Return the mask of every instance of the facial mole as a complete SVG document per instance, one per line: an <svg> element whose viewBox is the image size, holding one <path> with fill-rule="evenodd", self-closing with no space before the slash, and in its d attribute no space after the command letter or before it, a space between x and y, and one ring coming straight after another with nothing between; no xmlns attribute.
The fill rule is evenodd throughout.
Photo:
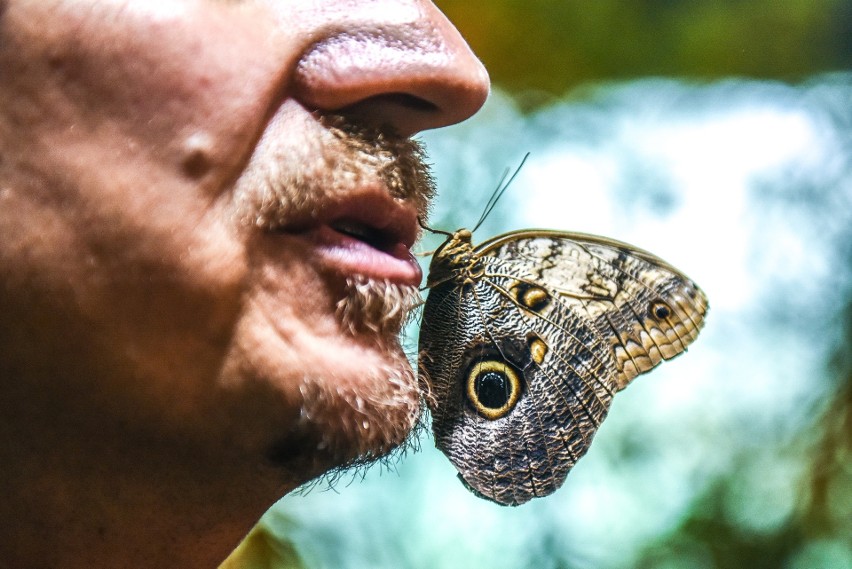
<svg viewBox="0 0 852 569"><path fill-rule="evenodd" d="M194 179L200 179L209 172L213 165L212 156L212 142L207 134L203 133L195 133L187 138L183 145L182 152L181 167L184 174L188 177Z"/></svg>

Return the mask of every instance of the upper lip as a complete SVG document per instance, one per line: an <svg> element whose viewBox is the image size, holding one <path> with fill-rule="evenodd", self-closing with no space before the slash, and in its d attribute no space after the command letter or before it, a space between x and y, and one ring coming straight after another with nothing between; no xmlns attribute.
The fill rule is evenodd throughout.
<svg viewBox="0 0 852 569"><path fill-rule="evenodd" d="M380 251L389 252L401 244L410 250L416 240L419 231L417 222L418 214L412 205L393 199L385 190L366 190L350 193L343 199L320 205L311 221L288 223L276 229L286 233L303 233L324 225L337 232L363 242Z"/></svg>
<svg viewBox="0 0 852 569"><path fill-rule="evenodd" d="M395 200L385 193L369 193L355 199L348 199L338 203L329 208L323 221L334 230L362 241L381 251L390 251L400 243L410 250L414 243L418 234L417 213L412 206Z"/></svg>

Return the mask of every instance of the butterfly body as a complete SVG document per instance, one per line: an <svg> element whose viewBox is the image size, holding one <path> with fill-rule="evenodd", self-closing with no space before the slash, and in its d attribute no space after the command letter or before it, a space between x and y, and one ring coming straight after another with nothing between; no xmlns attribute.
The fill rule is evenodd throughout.
<svg viewBox="0 0 852 569"><path fill-rule="evenodd" d="M690 279L657 257L626 244L590 235L531 229L502 235L473 247L469 230L458 230L434 254L427 281L430 292L424 309L419 348L419 370L432 416L436 444L458 469L462 481L475 493L504 505L516 505L558 490L572 466L586 452L611 403L612 397L637 375L683 352L702 326L707 303L703 293Z"/></svg>

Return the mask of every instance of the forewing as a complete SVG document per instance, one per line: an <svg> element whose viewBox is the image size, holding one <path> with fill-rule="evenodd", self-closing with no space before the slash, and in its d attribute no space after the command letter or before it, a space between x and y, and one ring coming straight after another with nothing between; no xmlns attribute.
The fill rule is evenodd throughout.
<svg viewBox="0 0 852 569"><path fill-rule="evenodd" d="M558 296L562 302L591 323L601 336L607 339L616 362L618 387L623 388L639 374L650 370L662 361L680 355L697 336L703 324L708 305L703 291L688 277L661 259L649 253L621 242L589 235L543 231L526 231L507 234L480 245L478 252L491 260L492 274L509 274L541 285Z"/></svg>

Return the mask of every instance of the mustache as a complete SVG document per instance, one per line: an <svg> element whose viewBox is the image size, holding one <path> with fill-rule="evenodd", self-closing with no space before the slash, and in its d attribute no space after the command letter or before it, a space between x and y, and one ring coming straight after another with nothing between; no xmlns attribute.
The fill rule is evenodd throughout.
<svg viewBox="0 0 852 569"><path fill-rule="evenodd" d="M424 148L418 141L400 136L390 127L376 127L355 123L343 115L313 113L302 117L302 123L285 132L261 141L262 152L256 163L250 164L240 181L239 214L246 223L263 229L274 230L284 227L307 225L319 218L323 206L343 197L358 187L376 185L386 188L391 197L411 203L424 220L428 215L428 210L436 191Z"/></svg>
<svg viewBox="0 0 852 569"><path fill-rule="evenodd" d="M349 155L357 157L367 166L373 168L389 190L391 197L411 201L420 213L424 215L435 194L435 184L428 165L424 148L417 140L398 136L391 127L380 128L363 126L352 122L342 115L321 115L319 121L348 151ZM358 170L350 167L352 171Z"/></svg>

